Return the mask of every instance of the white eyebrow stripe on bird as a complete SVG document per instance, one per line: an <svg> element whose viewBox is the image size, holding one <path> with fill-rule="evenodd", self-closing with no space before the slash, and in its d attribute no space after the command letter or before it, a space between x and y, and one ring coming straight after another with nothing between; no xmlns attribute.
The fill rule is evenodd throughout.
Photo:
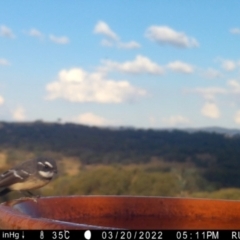
<svg viewBox="0 0 240 240"><path fill-rule="evenodd" d="M44 166L44 164L42 162L38 162L38 164Z"/></svg>
<svg viewBox="0 0 240 240"><path fill-rule="evenodd" d="M50 163L46 161L44 163L50 167L51 168L53 168L53 165Z"/></svg>
<svg viewBox="0 0 240 240"><path fill-rule="evenodd" d="M23 179L20 175L19 176L15 170L11 170L12 173L13 171L14 176L19 178L22 179Z"/></svg>
<svg viewBox="0 0 240 240"><path fill-rule="evenodd" d="M31 174L23 170L20 171L24 173L24 174L31 175Z"/></svg>

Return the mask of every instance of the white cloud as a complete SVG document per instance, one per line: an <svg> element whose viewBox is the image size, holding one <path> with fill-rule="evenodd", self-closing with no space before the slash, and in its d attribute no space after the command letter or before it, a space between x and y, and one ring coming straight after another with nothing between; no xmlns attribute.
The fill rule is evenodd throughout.
<svg viewBox="0 0 240 240"><path fill-rule="evenodd" d="M195 38L189 37L184 33L182 32L178 32L171 28L167 26L152 26L148 28L146 32L146 37L153 41L154 41L160 44L167 44L172 45L176 47L187 48L194 47L198 47L199 45Z"/></svg>
<svg viewBox="0 0 240 240"><path fill-rule="evenodd" d="M38 30L34 28L33 28L28 31L28 35L34 37L41 39L45 36Z"/></svg>
<svg viewBox="0 0 240 240"><path fill-rule="evenodd" d="M197 93L199 94L204 97L204 98L208 100L212 100L215 99L215 95L220 94L226 94L227 92L228 91L223 88L215 87L210 87L206 88L197 88L190 90L187 91L190 92Z"/></svg>
<svg viewBox="0 0 240 240"><path fill-rule="evenodd" d="M205 104L201 110L202 115L203 115L209 118L213 118L216 119L220 117L220 112L218 106L214 103L210 103L209 102L205 103Z"/></svg>
<svg viewBox="0 0 240 240"><path fill-rule="evenodd" d="M0 65L5 66L6 66L10 65L9 61L5 59L1 58L3 59L0 59Z"/></svg>
<svg viewBox="0 0 240 240"><path fill-rule="evenodd" d="M240 34L240 28L232 28L231 30L230 28L230 33L235 34Z"/></svg>
<svg viewBox="0 0 240 240"><path fill-rule="evenodd" d="M1 25L0 28L0 35L4 37L10 38L14 38L15 36L12 31L11 29L4 25Z"/></svg>
<svg viewBox="0 0 240 240"><path fill-rule="evenodd" d="M164 71L163 67L152 61L149 58L139 55L132 61L127 61L122 63L116 62L110 60L104 61L102 61L103 65L102 70L109 71L116 70L121 72L137 74L143 73L158 74L162 74L165 72Z"/></svg>
<svg viewBox="0 0 240 240"><path fill-rule="evenodd" d="M124 49L133 49L140 48L141 46L140 44L135 41L123 42L121 41L119 36L110 28L106 22L100 21L96 24L96 25L93 32L96 34L101 34L108 38L109 39L104 39L101 41L101 45L107 47L116 47Z"/></svg>
<svg viewBox="0 0 240 240"><path fill-rule="evenodd" d="M190 64L179 61L175 61L170 63L166 66L173 71L184 73L187 73L188 74L193 72L194 71L194 67L191 65Z"/></svg>
<svg viewBox="0 0 240 240"><path fill-rule="evenodd" d="M228 81L228 85L231 87L231 91L234 93L240 93L240 83L237 81L233 79Z"/></svg>
<svg viewBox="0 0 240 240"><path fill-rule="evenodd" d="M118 40L118 38L117 34L113 31L111 29L108 25L108 24L102 21L99 21L96 25L94 29L94 33L99 34L101 34L114 40Z"/></svg>
<svg viewBox="0 0 240 240"><path fill-rule="evenodd" d="M168 118L164 118L161 120L171 126L181 125L185 125L190 123L190 120L187 118L183 116L179 115L174 115L176 116L171 116Z"/></svg>
<svg viewBox="0 0 240 240"><path fill-rule="evenodd" d="M207 78L212 79L219 78L223 76L222 73L217 70L210 68L207 69L207 70L203 72L203 76Z"/></svg>
<svg viewBox="0 0 240 240"><path fill-rule="evenodd" d="M53 42L59 44L68 44L70 42L69 38L65 36L57 37L56 36L51 34L50 36L49 34L49 39Z"/></svg>
<svg viewBox="0 0 240 240"><path fill-rule="evenodd" d="M3 104L5 101L3 97L1 95L0 98L0 105L4 105Z"/></svg>
<svg viewBox="0 0 240 240"><path fill-rule="evenodd" d="M21 121L25 120L26 119L26 115L25 110L23 107L19 107L15 109L12 114L14 120Z"/></svg>
<svg viewBox="0 0 240 240"><path fill-rule="evenodd" d="M46 89L48 93L47 100L53 100L58 98L62 98L72 102L86 102L109 103L121 103L127 101L131 101L146 95L146 91L142 89L132 86L129 82L125 81L115 81L107 78L103 73L97 72L93 73L89 73L80 68L73 68L69 70L64 70L60 71L57 81L52 82L46 85Z"/></svg>
<svg viewBox="0 0 240 240"><path fill-rule="evenodd" d="M225 60L223 59L221 60L222 64L223 65L221 65L223 69L227 71L231 71L235 70L239 63L235 61L226 59Z"/></svg>
<svg viewBox="0 0 240 240"><path fill-rule="evenodd" d="M106 119L100 116L94 114L90 112L85 113L81 114L73 119L74 122L87 125L94 126L101 126L108 125L109 123Z"/></svg>
<svg viewBox="0 0 240 240"><path fill-rule="evenodd" d="M235 123L240 124L240 111L237 111L234 118Z"/></svg>
<svg viewBox="0 0 240 240"><path fill-rule="evenodd" d="M134 41L131 41L126 43L120 42L119 41L118 46L119 48L130 49L134 49L139 48L142 46L140 44Z"/></svg>

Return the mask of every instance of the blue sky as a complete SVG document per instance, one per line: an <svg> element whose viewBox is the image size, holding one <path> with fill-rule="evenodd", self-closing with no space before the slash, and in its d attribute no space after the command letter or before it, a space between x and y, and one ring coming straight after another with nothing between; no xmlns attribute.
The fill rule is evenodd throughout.
<svg viewBox="0 0 240 240"><path fill-rule="evenodd" d="M4 121L30 121L41 120L55 122L59 119L63 122L72 122L100 126L131 126L139 128L159 128L174 127L178 128L216 126L235 128L240 127L240 32L239 1L125 1L102 1L41 1L27 2L5 1L0 7L0 119Z"/></svg>

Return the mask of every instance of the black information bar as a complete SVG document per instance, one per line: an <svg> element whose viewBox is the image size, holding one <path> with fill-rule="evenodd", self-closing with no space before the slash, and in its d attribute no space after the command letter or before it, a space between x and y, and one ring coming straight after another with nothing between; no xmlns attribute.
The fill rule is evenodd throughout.
<svg viewBox="0 0 240 240"><path fill-rule="evenodd" d="M240 239L240 230L0 230L0 239L7 239L42 240L46 239L48 240L52 239L54 240L58 239L63 240L77 240L84 239L91 240L89 239L98 240L130 240L135 239L139 240L146 239L152 239L159 240L157 239L184 240L197 240L220 239L224 240L235 239Z"/></svg>

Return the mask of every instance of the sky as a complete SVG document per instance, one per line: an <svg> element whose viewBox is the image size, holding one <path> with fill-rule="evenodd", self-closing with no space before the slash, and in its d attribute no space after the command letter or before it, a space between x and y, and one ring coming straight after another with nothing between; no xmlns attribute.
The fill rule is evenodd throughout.
<svg viewBox="0 0 240 240"><path fill-rule="evenodd" d="M1 2L0 15L0 121L11 121L26 122L40 120L48 122L77 123L93 126L149 128L157 129L166 128L192 128L216 126L230 128L240 128L240 2L235 0L231 1L192 1L166 0L158 1L128 0L114 1L105 0L99 1L45 1L8 1Z"/></svg>

